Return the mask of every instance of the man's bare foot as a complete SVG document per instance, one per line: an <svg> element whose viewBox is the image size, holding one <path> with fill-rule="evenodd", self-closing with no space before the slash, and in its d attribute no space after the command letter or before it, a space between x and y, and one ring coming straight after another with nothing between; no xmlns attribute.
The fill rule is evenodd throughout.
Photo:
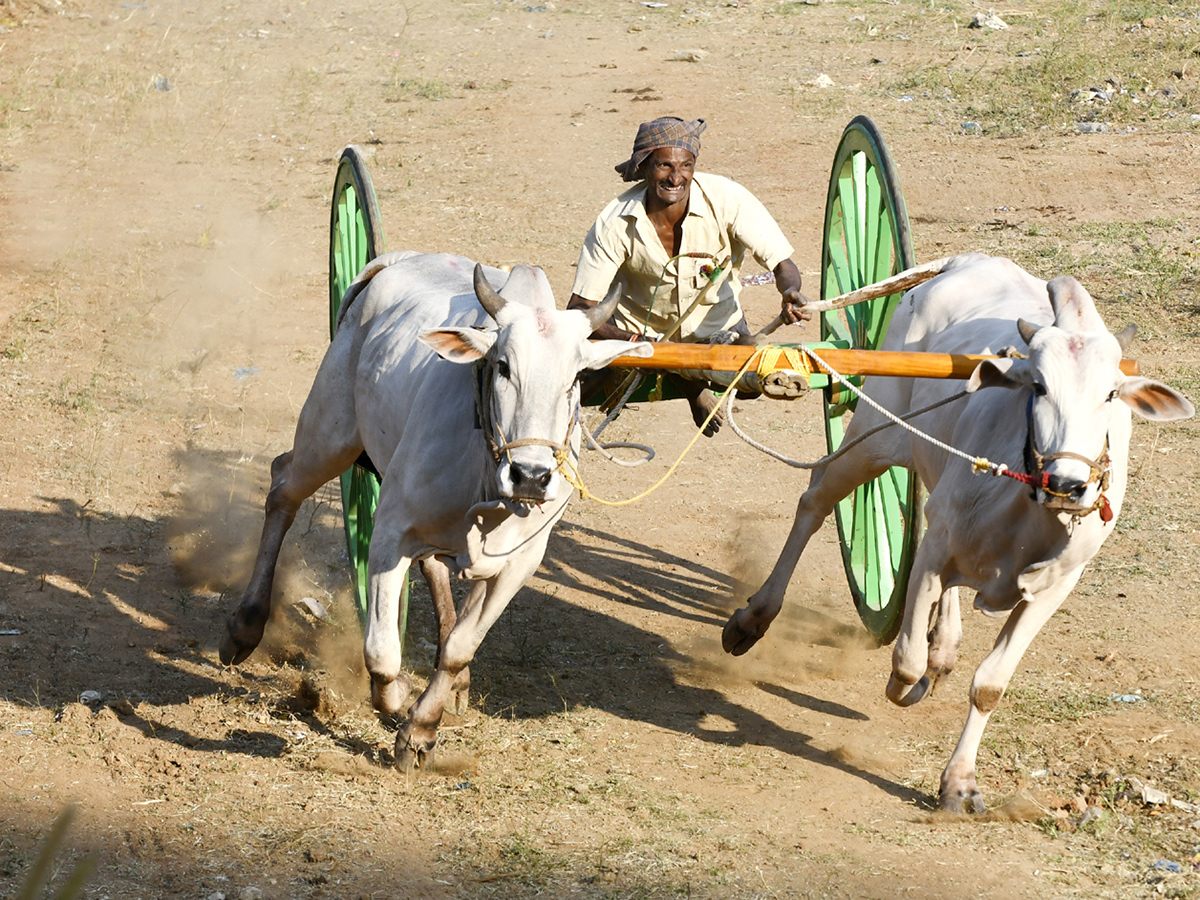
<svg viewBox="0 0 1200 900"><path fill-rule="evenodd" d="M688 398L691 408L694 422L699 428L716 408L716 413L704 428L703 433L706 437L712 437L719 431L725 420L723 411L719 409L720 402L710 390L706 389Z"/></svg>

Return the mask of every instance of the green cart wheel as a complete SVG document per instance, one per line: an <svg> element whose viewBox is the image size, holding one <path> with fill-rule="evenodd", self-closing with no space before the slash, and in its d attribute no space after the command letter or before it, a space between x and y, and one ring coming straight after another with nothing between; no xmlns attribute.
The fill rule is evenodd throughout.
<svg viewBox="0 0 1200 900"><path fill-rule="evenodd" d="M360 149L352 145L345 148L338 163L331 207L329 273L330 303L330 338L334 334L341 302L346 290L355 277L368 262L384 252L386 244L374 188ZM375 472L357 463L340 476L344 526L359 623L365 623L368 591L368 551L379 494L380 481ZM401 608L407 612L407 591Z"/></svg>
<svg viewBox="0 0 1200 900"><path fill-rule="evenodd" d="M880 280L914 265L908 219L898 177L882 137L871 119L859 115L847 125L837 149L830 178L823 235L821 297L827 299ZM865 626L881 645L891 642L899 630L912 560L918 540L921 493L916 475L905 468L895 467L857 489L834 508L844 565L857 611ZM883 342L892 314L902 295L898 294L821 314L821 339L845 341L854 349L878 349ZM841 443L857 398L833 382L824 392L824 412L828 450L833 453Z"/></svg>

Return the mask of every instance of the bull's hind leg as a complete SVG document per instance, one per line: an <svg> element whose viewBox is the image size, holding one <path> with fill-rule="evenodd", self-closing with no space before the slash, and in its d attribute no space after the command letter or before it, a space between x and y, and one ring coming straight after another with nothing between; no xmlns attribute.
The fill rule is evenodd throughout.
<svg viewBox="0 0 1200 900"><path fill-rule="evenodd" d="M332 349L327 355L299 418L292 450L277 457L270 466L272 479L265 505L265 520L253 572L242 600L228 620L219 650L221 662L228 665L238 664L248 657L259 644L271 610L274 575L283 540L302 502L350 466L362 451L353 414L353 395L348 380L322 376L331 370ZM324 410L332 410L334 415L323 415Z"/></svg>
<svg viewBox="0 0 1200 900"><path fill-rule="evenodd" d="M868 442L858 446L823 469L814 470L809 486L799 500L795 518L786 542L767 580L747 601L747 606L736 611L730 618L723 631L722 642L725 651L737 656L745 653L763 636L781 609L787 587L806 545L838 502L860 485L883 473L891 463L879 460L866 450Z"/></svg>
<svg viewBox="0 0 1200 900"><path fill-rule="evenodd" d="M450 580L449 570L445 563L435 557L429 557L421 562L422 573L429 587L434 607L438 630L438 651L435 668L440 667L445 645L457 621L457 617ZM469 667L464 666L458 673L453 683L447 703L447 710L456 715L464 715L468 710L470 677Z"/></svg>

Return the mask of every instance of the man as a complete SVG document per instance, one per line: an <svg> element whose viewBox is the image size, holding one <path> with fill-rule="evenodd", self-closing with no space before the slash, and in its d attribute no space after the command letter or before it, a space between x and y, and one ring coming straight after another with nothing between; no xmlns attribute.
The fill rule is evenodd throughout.
<svg viewBox="0 0 1200 900"><path fill-rule="evenodd" d="M740 267L748 250L764 268L772 270L781 298L781 315L786 324L811 320L812 314L804 308L800 271L790 259L793 249L767 210L747 189L724 177L694 171L705 120L686 121L673 116L640 124L630 158L615 168L625 182L637 182L606 206L585 238L568 308L589 308L604 297L615 280L621 285L622 298L612 319L593 333L596 338L726 343L749 340L749 331L738 300ZM694 422L701 425L718 403L703 383L671 376L690 402ZM716 433L722 424L719 412L704 431L708 437Z"/></svg>

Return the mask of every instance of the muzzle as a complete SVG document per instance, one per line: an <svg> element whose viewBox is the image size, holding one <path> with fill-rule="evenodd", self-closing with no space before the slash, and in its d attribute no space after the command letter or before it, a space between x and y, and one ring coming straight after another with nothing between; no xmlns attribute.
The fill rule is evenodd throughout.
<svg viewBox="0 0 1200 900"><path fill-rule="evenodd" d="M1025 450L1025 460L1027 476L1018 478L1018 474L1005 472L1010 476L1033 486L1033 500L1038 501L1037 491L1053 499L1044 504L1048 507L1068 510L1076 517L1083 517L1099 510L1101 520L1107 523L1114 517L1105 493L1109 486L1111 471L1111 459L1109 455L1109 441L1107 432L1100 458L1095 460L1078 453L1066 451L1043 455L1037 447L1032 411L1034 397L1031 393L1027 407L1027 438ZM1068 479L1046 472L1046 464L1061 459L1070 459L1084 463L1089 469L1087 480ZM1089 507L1082 507L1080 503L1088 487L1098 483L1099 489L1096 501Z"/></svg>

